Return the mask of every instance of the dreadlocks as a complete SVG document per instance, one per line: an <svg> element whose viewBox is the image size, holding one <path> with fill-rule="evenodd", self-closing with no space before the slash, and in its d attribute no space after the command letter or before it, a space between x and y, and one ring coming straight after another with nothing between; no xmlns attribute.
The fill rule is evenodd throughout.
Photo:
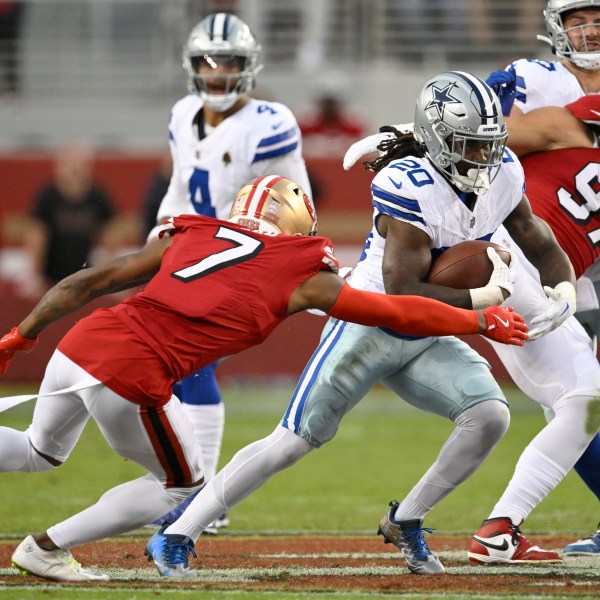
<svg viewBox="0 0 600 600"><path fill-rule="evenodd" d="M380 132L390 132L395 134L395 138L385 140L380 143L377 148L383 154L372 161L368 161L362 162L366 169L378 172L394 160L400 159L408 156L425 157L425 152L421 144L415 139L413 132L402 133L393 126L385 126L380 128Z"/></svg>

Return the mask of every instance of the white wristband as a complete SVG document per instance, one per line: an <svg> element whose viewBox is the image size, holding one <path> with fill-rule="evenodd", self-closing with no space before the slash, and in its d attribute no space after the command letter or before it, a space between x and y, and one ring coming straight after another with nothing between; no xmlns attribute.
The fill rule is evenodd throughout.
<svg viewBox="0 0 600 600"><path fill-rule="evenodd" d="M491 306L501 305L504 301L502 290L499 286L492 285L488 285L480 288L469 289L470 292L473 310L481 310Z"/></svg>

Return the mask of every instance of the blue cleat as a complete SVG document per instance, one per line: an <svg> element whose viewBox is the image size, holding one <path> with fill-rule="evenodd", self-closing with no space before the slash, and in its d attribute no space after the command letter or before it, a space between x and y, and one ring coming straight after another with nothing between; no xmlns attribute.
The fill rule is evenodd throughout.
<svg viewBox="0 0 600 600"><path fill-rule="evenodd" d="M424 532L431 533L432 529L422 527L423 519L416 519L401 521L396 521L393 517L399 504L395 499L388 504L392 507L381 519L377 533L384 537L384 543L392 543L402 552L408 567L412 573L427 575L434 575L444 573L445 569L440 561L430 550L424 536Z"/></svg>
<svg viewBox="0 0 600 600"><path fill-rule="evenodd" d="M600 528L596 532L586 539L582 539L568 545L563 548L563 556L595 556L600 557Z"/></svg>
<svg viewBox="0 0 600 600"><path fill-rule="evenodd" d="M198 556L194 550L194 543L190 537L176 534L166 534L162 532L169 526L165 524L149 540L144 554L148 557L148 562L153 561L160 575L167 577L178 577L182 578L191 576L194 572L189 568L188 559L190 552L195 559Z"/></svg>

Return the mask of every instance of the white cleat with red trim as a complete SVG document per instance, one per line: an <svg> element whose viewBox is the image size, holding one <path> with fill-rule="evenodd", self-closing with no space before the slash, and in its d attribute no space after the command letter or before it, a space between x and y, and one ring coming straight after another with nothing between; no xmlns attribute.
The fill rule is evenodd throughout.
<svg viewBox="0 0 600 600"><path fill-rule="evenodd" d="M471 541L468 554L469 561L474 564L503 563L509 564L536 563L562 563L563 559L558 552L544 550L532 544L521 532L519 526L513 524L510 518L501 517L485 520Z"/></svg>

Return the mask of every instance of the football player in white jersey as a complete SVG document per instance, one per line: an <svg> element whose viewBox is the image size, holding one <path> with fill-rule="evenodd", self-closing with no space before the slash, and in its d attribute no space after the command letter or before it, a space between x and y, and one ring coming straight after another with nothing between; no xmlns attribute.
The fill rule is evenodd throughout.
<svg viewBox="0 0 600 600"><path fill-rule="evenodd" d="M302 153L301 135L296 120L290 110L281 103L252 99L248 95L255 85L256 74L261 70L261 49L253 33L243 21L231 14L217 13L206 17L191 31L183 52L183 66L187 75L190 94L178 101L172 109L169 130L173 169L170 185L158 211L158 224L179 214L200 214L226 220L237 190L254 178L269 174L284 176L297 182L311 197L311 190ZM218 464L225 419L224 408L215 374L215 365L209 365L176 385L174 392L181 400L194 427L196 440L202 446L206 481L214 475ZM206 532L215 534L218 528L228 524L228 517L222 514ZM183 508L179 508L158 520L157 524L173 521Z"/></svg>
<svg viewBox="0 0 600 600"><path fill-rule="evenodd" d="M588 338L579 324L571 318L567 327L559 327L575 308L574 272L546 224L533 216L523 190L525 178L517 157L505 148L506 130L498 99L484 82L468 73L450 72L437 75L425 85L417 100L415 134L393 135L382 149L385 154L369 166L378 173L372 181L373 225L360 260L348 282L354 287L378 292L426 295L463 308L501 304L513 291L526 307L533 329L530 336L556 335L561 357L571 342L589 348ZM165 551L161 560L177 569L183 536L195 540L214 517L242 500L273 475L333 438L343 416L354 407L376 382L380 382L413 405L454 421L456 427L432 466L402 502L391 501L391 509L381 520L379 534L402 550L410 571L422 574L443 573L443 564L431 552L424 537L423 520L427 512L474 472L505 433L509 423L509 413L503 393L491 375L489 364L466 344L454 337L403 338L383 329L363 327L332 319L324 330L320 344L303 373L281 423L271 435L244 448L208 483L178 520L160 533ZM534 547L520 532L519 525L532 507L564 476L594 435L585 431L583 413L590 396L584 395L555 408L554 427L565 429L560 450L535 447L522 463L531 458L535 469L551 468L551 474L517 482L526 505L517 510L507 505L495 520L500 541L512 540L501 557L510 562L560 562L560 555ZM463 240L490 239L504 225L538 269L550 298L545 295L535 270L511 264L509 269L493 251L489 252L495 269L488 284L473 290L447 288L425 282L433 257ZM581 356L586 374L571 374L571 380L581 388L591 387L592 373L600 374L594 355ZM543 345L543 340L525 344ZM396 465L401 479L402 466Z"/></svg>
<svg viewBox="0 0 600 600"><path fill-rule="evenodd" d="M548 0L544 14L548 37L538 36L542 40L548 42L559 60L547 62L535 59L521 59L514 62L505 70L492 73L487 80L500 95L505 115L510 115L509 126L520 126L523 116L538 108L551 106L564 107L587 95L600 93L600 0ZM600 290L599 264L597 260L593 265L587 264L588 272L578 280L578 288L587 291L591 300L589 304L582 303L576 316L596 340L600 335L600 314L597 308ZM575 466L577 472L600 501L600 434L594 439ZM564 547L564 555L584 555L600 557L600 528L589 537ZM531 186L538 185L534 179L535 173L540 167L538 158L535 165L528 166L528 160L524 161L527 183ZM573 177L582 170L581 159L575 159L572 169ZM569 169L569 155L564 153L559 159L563 169ZM592 214L579 222L585 225L595 213L594 204L585 203ZM548 168L555 169L557 165L548 165ZM551 418L551 412L546 411L547 417ZM533 208L536 213L536 204L532 201ZM529 167L534 171L530 176Z"/></svg>

